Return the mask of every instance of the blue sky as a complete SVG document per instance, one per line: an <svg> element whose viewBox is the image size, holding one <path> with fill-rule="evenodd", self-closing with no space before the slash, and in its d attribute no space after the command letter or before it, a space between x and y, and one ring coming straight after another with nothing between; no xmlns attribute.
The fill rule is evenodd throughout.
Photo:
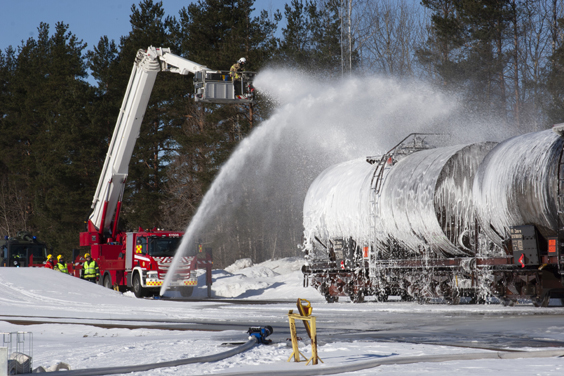
<svg viewBox="0 0 564 376"><path fill-rule="evenodd" d="M37 28L42 21L49 24L52 31L58 20L68 24L71 32L88 44L87 50L96 45L100 38L105 35L119 43L120 37L130 32L129 17L132 3L138 4L139 0L19 0L0 0L0 13L2 17L0 24L0 49L4 50L10 45L16 47L20 45L22 40L26 40L30 37L37 38ZM177 16L180 9L195 1L187 0L163 0L163 5L167 15ZM254 8L258 11L264 9L269 11L277 9L283 10L285 0L256 0Z"/></svg>

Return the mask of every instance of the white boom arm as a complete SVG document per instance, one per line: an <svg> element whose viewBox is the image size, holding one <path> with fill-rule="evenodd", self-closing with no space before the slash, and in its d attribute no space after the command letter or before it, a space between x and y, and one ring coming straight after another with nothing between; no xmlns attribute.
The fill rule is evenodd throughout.
<svg viewBox="0 0 564 376"><path fill-rule="evenodd" d="M184 75L191 73L201 72L204 74L209 68L170 53L170 48L156 48L151 46L146 50L138 51L117 121L92 204L92 213L89 219L92 225L100 232L108 233L119 201L121 201L128 172L128 168L135 144L140 132L140 128L158 72L167 71Z"/></svg>

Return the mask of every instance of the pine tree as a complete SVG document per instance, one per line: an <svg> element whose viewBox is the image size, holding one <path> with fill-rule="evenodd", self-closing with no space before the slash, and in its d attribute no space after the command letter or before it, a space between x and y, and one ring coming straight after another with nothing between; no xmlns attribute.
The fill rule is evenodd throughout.
<svg viewBox="0 0 564 376"><path fill-rule="evenodd" d="M17 231L26 230L31 225L29 216L26 209L31 200L26 189L26 180L24 174L13 168L20 158L15 149L17 137L17 126L13 117L13 104L11 100L13 87L13 77L15 73L17 56L15 51L10 45L4 53L0 50L0 132L1 136L0 141L0 235L16 236Z"/></svg>
<svg viewBox="0 0 564 376"><path fill-rule="evenodd" d="M339 2L334 0L319 2L319 7L317 2L308 0L292 0L290 5L286 4L284 14L288 25L282 29L282 37L276 60L286 66L297 67L325 75L329 73L336 75L341 73L341 58Z"/></svg>
<svg viewBox="0 0 564 376"><path fill-rule="evenodd" d="M510 31L509 27L513 16L513 11L509 0L423 0L422 4L433 12L432 17L433 36L419 53L422 62L435 65L442 84L448 89L463 90L464 97L463 101L470 110L498 116L505 120L508 112L505 72L509 60L505 50Z"/></svg>
<svg viewBox="0 0 564 376"><path fill-rule="evenodd" d="M560 43L556 48L550 59L551 62L546 73L546 85L548 92L550 95L550 101L545 105L550 124L563 123L564 121L564 45L561 40ZM558 23L561 28L564 28L564 19L559 19Z"/></svg>
<svg viewBox="0 0 564 376"><path fill-rule="evenodd" d="M78 245L78 233L82 226L84 208L89 206L88 190L93 181L92 158L96 153L88 134L92 135L86 108L93 98L93 92L84 80L87 75L83 52L86 45L68 30L68 25L57 23L53 35L49 35L49 26L43 23L38 28L39 34L37 39L30 38L19 48L17 57L14 62L10 81L7 85L10 94L8 101L3 103L6 109L1 123L2 135L2 159L12 183L22 190L21 196L30 200L24 206L30 221L29 228L60 252L69 252L72 247Z"/></svg>

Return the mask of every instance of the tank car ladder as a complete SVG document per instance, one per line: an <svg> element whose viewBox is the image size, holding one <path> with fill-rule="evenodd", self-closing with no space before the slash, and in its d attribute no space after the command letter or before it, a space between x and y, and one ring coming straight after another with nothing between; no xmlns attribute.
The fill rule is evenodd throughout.
<svg viewBox="0 0 564 376"><path fill-rule="evenodd" d="M381 157L379 161L373 160L372 164L376 163L376 167L373 174L370 185L371 189L370 208L371 208L370 219L371 232L372 236L370 244L369 263L369 275L370 279L373 279L380 275L380 269L376 266L380 264L376 262L377 256L375 246L377 237L376 228L376 214L379 209L379 201L378 197L384 180L384 172L387 161L391 158L391 152L388 152ZM371 159L367 158L367 162L371 163Z"/></svg>
<svg viewBox="0 0 564 376"><path fill-rule="evenodd" d="M397 158L411 154L417 151L428 149L431 147L426 145L425 136L444 136L444 134L434 133L411 133L392 148L380 157L367 157L366 159L369 164L377 164L370 183L371 189L371 225L373 229L375 229L376 213L379 204L377 199L383 184L384 178L384 174L387 164L391 166L396 162ZM374 230L372 242L375 243L376 239L376 234ZM406 142L412 137L412 142Z"/></svg>
<svg viewBox="0 0 564 376"><path fill-rule="evenodd" d="M433 147L426 143L425 136L445 136L445 134L435 133L411 133L380 157L367 157L367 162L376 165L370 184L371 190L371 200L370 204L371 210L370 219L370 223L372 231L372 235L369 260L369 275L372 280L380 273L379 263L376 262L378 256L375 249L375 246L378 235L376 232L376 214L379 210L379 195L385 179L385 171L387 166L392 166L400 158L411 154L417 151L428 149Z"/></svg>

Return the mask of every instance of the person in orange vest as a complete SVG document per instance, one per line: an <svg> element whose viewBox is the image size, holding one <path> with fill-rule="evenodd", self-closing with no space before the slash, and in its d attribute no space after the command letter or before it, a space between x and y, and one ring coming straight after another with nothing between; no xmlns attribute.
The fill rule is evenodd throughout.
<svg viewBox="0 0 564 376"><path fill-rule="evenodd" d="M62 255L58 255L57 258L58 262L57 263L54 267L54 269L66 274L69 274L67 263L64 261L64 257Z"/></svg>
<svg viewBox="0 0 564 376"><path fill-rule="evenodd" d="M50 269L54 269L55 263L52 255L50 253L47 257L47 260L45 264L45 267Z"/></svg>

